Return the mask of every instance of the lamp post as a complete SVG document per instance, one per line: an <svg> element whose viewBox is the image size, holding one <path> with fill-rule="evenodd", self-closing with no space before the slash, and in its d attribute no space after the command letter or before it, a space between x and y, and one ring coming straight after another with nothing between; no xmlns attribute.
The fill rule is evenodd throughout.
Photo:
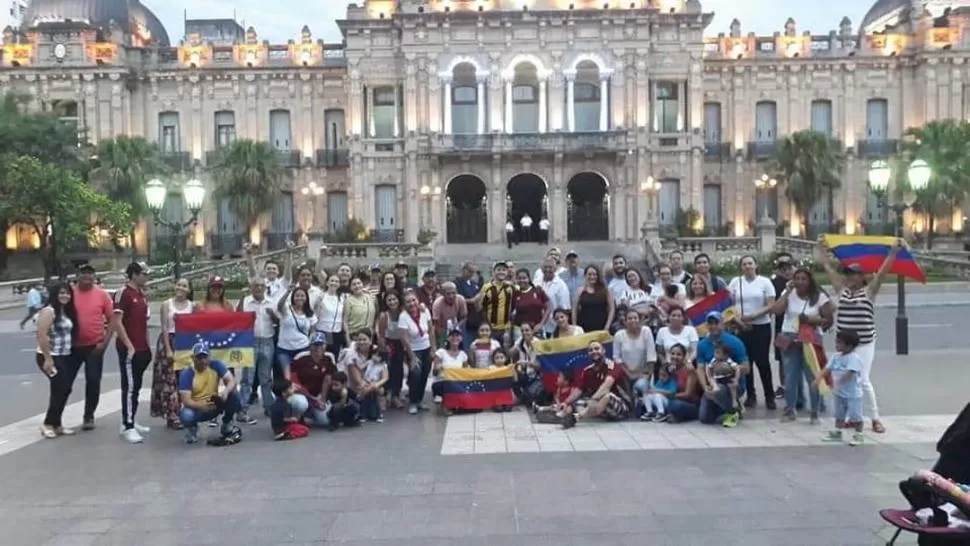
<svg viewBox="0 0 970 546"><path fill-rule="evenodd" d="M763 198L762 217L759 223L765 223L771 221L768 203L770 193L769 192L777 186L777 180L766 174L763 174L755 180L756 192L762 194Z"/></svg>
<svg viewBox="0 0 970 546"><path fill-rule="evenodd" d="M879 197L879 204L888 210L892 210L895 216L895 237L902 237L904 232L903 215L905 211L911 207L915 199L915 194L908 192L900 202L890 203L887 195L890 180L892 176L892 169L886 161L879 160L872 163L868 172L869 186ZM897 313L895 323L896 355L908 355L908 319L906 312L905 278L901 275L897 275ZM911 192L918 192L926 187L932 174L930 167L924 160L916 159L908 166L907 175Z"/></svg>
<svg viewBox="0 0 970 546"><path fill-rule="evenodd" d="M305 235L316 227L316 212L317 198L324 194L324 189L316 184L314 181L310 181L307 185L303 186L300 191L303 196L308 197L307 204L307 212L304 224L306 224Z"/></svg>
<svg viewBox="0 0 970 546"><path fill-rule="evenodd" d="M173 256L174 260L173 271L173 276L176 280L181 276L180 257L181 249L180 240L186 228L193 226L197 223L199 213L202 208L205 196L205 189L202 183L196 179L192 179L183 184L181 188L184 199L191 216L189 220L184 222L171 222L161 218L161 212L164 206L169 190L168 186L159 179L153 179L146 184L145 191L146 200L153 215L154 225L167 227L170 236L173 240Z"/></svg>

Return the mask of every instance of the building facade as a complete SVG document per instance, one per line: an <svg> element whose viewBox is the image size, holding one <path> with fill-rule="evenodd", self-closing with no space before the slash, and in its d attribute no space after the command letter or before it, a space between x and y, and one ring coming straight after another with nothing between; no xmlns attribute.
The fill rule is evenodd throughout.
<svg viewBox="0 0 970 546"><path fill-rule="evenodd" d="M31 93L38 108L56 106L83 126L93 142L126 133L157 140L167 160L181 175L206 181L213 154L237 137L269 141L292 174L270 212L255 226L242 226L227 203L210 199L190 243L218 252L239 248L246 239L276 247L293 234L308 231L341 232L352 219L377 239L414 241L425 229L438 233L438 244L501 243L507 221L518 227L524 214L533 219L533 228L520 236L535 237L540 219L549 219L551 241L638 240L646 228L665 230L687 222L702 232L734 236L752 233L756 220L769 215L784 233L797 236L835 229L850 233L869 231L887 220L867 186L866 171L873 160L893 154L905 130L937 118L967 119L970 37L959 1L878 0L857 31L846 18L835 32L800 32L791 18L772 36L745 35L737 19L718 37L703 37L711 18L696 0L372 0L350 6L339 23L343 44L314 42L308 27L287 44L269 44L230 21L191 21L185 39L174 45L149 9L125 0L34 0L21 32L5 32L0 88ZM783 185L758 191L754 181L764 173L779 138L805 128L831 134L847 150L843 186L801 218L788 206ZM961 211L936 221L942 231L961 228ZM175 220L186 214L176 190L165 213ZM906 221L916 231L926 223L915 215ZM136 244L148 244L150 228L146 226Z"/></svg>

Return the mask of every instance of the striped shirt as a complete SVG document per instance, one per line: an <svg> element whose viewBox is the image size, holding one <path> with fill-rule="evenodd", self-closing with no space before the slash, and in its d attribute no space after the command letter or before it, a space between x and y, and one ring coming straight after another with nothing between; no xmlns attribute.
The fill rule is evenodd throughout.
<svg viewBox="0 0 970 546"><path fill-rule="evenodd" d="M874 304L867 291L867 287L852 291L847 288L842 291L839 297L836 318L836 331L853 331L858 334L860 343L865 344L873 342L876 337Z"/></svg>
<svg viewBox="0 0 970 546"><path fill-rule="evenodd" d="M485 320L494 330L504 330L509 328L512 309L513 300L517 290L515 286L508 282L498 283L491 280L481 287L482 296L481 307Z"/></svg>
<svg viewBox="0 0 970 546"><path fill-rule="evenodd" d="M68 316L62 314L60 320L54 318L48 331L48 335L50 342L50 356L66 356L71 354L73 322ZM36 351L40 353L40 347Z"/></svg>

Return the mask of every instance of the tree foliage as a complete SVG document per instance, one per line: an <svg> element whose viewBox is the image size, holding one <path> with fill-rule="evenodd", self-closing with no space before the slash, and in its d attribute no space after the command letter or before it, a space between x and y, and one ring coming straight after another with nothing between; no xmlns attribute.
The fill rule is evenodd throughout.
<svg viewBox="0 0 970 546"><path fill-rule="evenodd" d="M845 159L839 143L826 134L811 130L794 132L780 141L773 162L780 182L785 182L785 195L801 217L806 218L812 207L824 197L829 196L841 186L841 177Z"/></svg>
<svg viewBox="0 0 970 546"><path fill-rule="evenodd" d="M214 170L217 185L215 193L216 197L228 199L229 208L250 227L257 222L260 215L272 209L279 198L283 180L287 177L287 172L282 168L275 152L268 143L249 140L237 140L224 151L217 160Z"/></svg>

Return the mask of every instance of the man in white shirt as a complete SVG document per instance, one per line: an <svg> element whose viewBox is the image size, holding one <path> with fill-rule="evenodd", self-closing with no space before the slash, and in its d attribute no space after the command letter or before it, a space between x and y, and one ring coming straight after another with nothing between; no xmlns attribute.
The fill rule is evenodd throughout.
<svg viewBox="0 0 970 546"><path fill-rule="evenodd" d="M265 294L271 299L278 301L281 296L286 293L290 286L289 277L292 273L292 252L288 252L286 256L285 265L282 265L277 261L271 259L266 261L263 267L262 278L266 286ZM248 244L244 247L249 273L250 280L254 280L261 275L256 270L255 258L252 251L252 247ZM293 248L293 241L287 241L286 245L288 250Z"/></svg>
<svg viewBox="0 0 970 546"><path fill-rule="evenodd" d="M550 312L548 316L551 317L540 327L547 336L554 332L555 324L552 318L552 312L558 309L571 309L571 295L566 284L556 273L556 263L552 258L547 258L543 263L541 270L542 276L536 286L541 287L548 299L547 305Z"/></svg>
<svg viewBox="0 0 970 546"><path fill-rule="evenodd" d="M258 385L264 413L268 415L269 409L273 402L272 386L273 378L273 363L275 352L274 340L275 328L270 310L276 307L276 300L272 299L266 295L267 287L267 281L259 276L250 281L250 294L244 297L237 308L242 311L255 313L254 331L254 354L256 379L254 383ZM247 399L248 393L243 393L242 399L244 415L251 401ZM253 374L253 368L242 368L242 374Z"/></svg>
<svg viewBox="0 0 970 546"><path fill-rule="evenodd" d="M510 249L513 247L513 243L515 243L514 236L515 227L511 221L507 221L505 226L507 243L508 248Z"/></svg>
<svg viewBox="0 0 970 546"><path fill-rule="evenodd" d="M547 218L544 217L540 219L538 226L539 228L540 244L545 245L549 243L549 235L550 223Z"/></svg>
<svg viewBox="0 0 970 546"><path fill-rule="evenodd" d="M612 259L612 264L610 272L607 276L607 286L615 301L619 301L630 288L626 281L627 262L624 255L617 254Z"/></svg>
<svg viewBox="0 0 970 546"><path fill-rule="evenodd" d="M681 284L685 286L689 286L692 276L684 268L684 254L679 250L673 250L668 256L668 262L671 268L672 276L672 280L677 283Z"/></svg>
<svg viewBox="0 0 970 546"><path fill-rule="evenodd" d="M565 270L565 268L561 266L561 253L560 249L556 247L553 247L547 250L545 257L546 260L552 260L556 266L555 273L557 276ZM536 269L532 277L532 281L535 286L541 284L543 277L543 269L541 265Z"/></svg>
<svg viewBox="0 0 970 546"><path fill-rule="evenodd" d="M531 240L533 220L528 214L524 214L520 220L520 224L521 228L520 233L520 242L527 242Z"/></svg>

